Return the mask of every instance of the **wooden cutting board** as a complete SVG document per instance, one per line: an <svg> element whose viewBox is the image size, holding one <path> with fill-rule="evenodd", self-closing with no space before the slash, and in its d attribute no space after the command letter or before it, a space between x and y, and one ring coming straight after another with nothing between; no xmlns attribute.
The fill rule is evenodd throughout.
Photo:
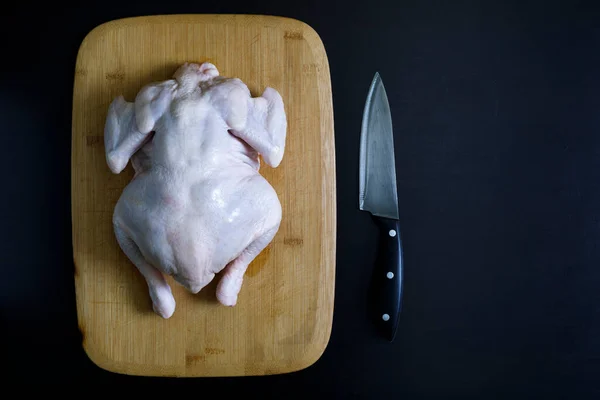
<svg viewBox="0 0 600 400"><path fill-rule="evenodd" d="M315 31L300 21L277 17L238 15L172 15L132 18L109 22L94 29L82 42L76 62L72 127L72 220L77 312L85 350L93 362L107 370L123 374L157 376L236 376L286 373L308 367L321 356L329 340L333 314L336 231L336 198L333 111L328 61L323 44ZM277 191L284 209L281 228L271 244L249 266L236 307L220 306L214 295L219 276L197 295L190 294L168 277L177 303L174 315L166 321L153 312L145 281L119 248L112 229L111 218L116 201L132 176L131 166L118 176L110 172L104 158L103 129L109 103L121 93L130 101L145 83L170 78L177 67L185 62L213 62L223 75L238 77L246 83L256 97L267 85L276 88L284 99L288 120L286 152L280 166L274 170L263 164L261 172Z"/></svg>

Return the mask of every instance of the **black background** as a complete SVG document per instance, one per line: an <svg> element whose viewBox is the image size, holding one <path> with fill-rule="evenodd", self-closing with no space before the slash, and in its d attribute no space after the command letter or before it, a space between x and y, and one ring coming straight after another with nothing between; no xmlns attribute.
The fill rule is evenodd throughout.
<svg viewBox="0 0 600 400"><path fill-rule="evenodd" d="M3 382L62 383L66 392L81 382L89 389L116 382L137 389L172 386L174 395L213 396L308 397L320 392L335 398L509 398L592 398L600 395L600 63L600 15L592 2L551 2L368 1L355 4L308 1L181 1L139 2L106 0L98 3L80 2L68 8L56 3L19 2L2 6L0 98L2 212L0 298ZM336 142L338 216L335 314L331 341L320 360L306 370L282 376L208 379L162 379L122 376L98 369L83 352L76 320L70 223L70 148L72 91L75 59L81 41L93 27L116 18L146 14L215 12L281 15L302 20L319 32L328 53L332 78ZM369 216L357 210L358 151L361 116L368 86L375 71L382 73L394 117L398 185L406 270L403 310L396 342L389 344L377 337L364 317L366 286L378 236Z"/></svg>

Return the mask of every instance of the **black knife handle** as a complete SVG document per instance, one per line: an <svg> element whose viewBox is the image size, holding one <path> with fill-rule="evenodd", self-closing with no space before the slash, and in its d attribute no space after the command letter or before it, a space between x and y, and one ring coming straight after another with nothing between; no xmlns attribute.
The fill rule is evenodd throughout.
<svg viewBox="0 0 600 400"><path fill-rule="evenodd" d="M379 228L379 242L375 265L369 292L370 302L370 314L376 327L387 340L393 341L396 333L401 305L403 277L403 257L399 226L399 221L391 219L373 216L374 220Z"/></svg>

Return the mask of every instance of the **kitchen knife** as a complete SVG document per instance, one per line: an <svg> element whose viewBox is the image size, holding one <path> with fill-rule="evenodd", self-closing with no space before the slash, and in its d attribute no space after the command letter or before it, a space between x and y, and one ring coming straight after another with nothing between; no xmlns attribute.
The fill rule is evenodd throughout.
<svg viewBox="0 0 600 400"><path fill-rule="evenodd" d="M392 122L390 109L385 89L380 74L376 73L370 86L363 114L360 145L359 186L359 209L370 213L379 230L379 238L378 249L369 290L369 311L377 328L388 341L393 341L396 333L401 305L403 273L403 258L399 225L399 218Z"/></svg>

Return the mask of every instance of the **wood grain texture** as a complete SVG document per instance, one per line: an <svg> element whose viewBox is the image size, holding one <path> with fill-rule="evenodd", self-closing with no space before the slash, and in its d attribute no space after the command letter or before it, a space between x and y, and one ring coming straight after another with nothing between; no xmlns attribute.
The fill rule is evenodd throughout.
<svg viewBox="0 0 600 400"><path fill-rule="evenodd" d="M334 129L329 65L323 44L314 30L300 21L277 17L246 15L172 15L130 18L108 22L91 31L81 44L76 63L72 127L72 220L77 310L85 351L98 366L117 373L153 376L230 376L275 374L295 371L309 366L321 356L329 340L333 315L336 237L336 207ZM274 170L263 164L261 172L277 191L283 207L282 225L274 240L249 266L236 307L228 308L216 303L215 288L220 276L198 294L192 295L168 277L177 303L174 315L166 321L153 313L145 281L119 248L114 236L111 221L114 206L123 189L132 177L131 165L121 175L113 175L107 167L103 141L103 129L109 103L121 93L130 102L145 83L170 78L177 67L186 62L212 61L222 74L242 79L256 97L267 85L276 88L284 99L288 120L286 152L280 166Z"/></svg>

